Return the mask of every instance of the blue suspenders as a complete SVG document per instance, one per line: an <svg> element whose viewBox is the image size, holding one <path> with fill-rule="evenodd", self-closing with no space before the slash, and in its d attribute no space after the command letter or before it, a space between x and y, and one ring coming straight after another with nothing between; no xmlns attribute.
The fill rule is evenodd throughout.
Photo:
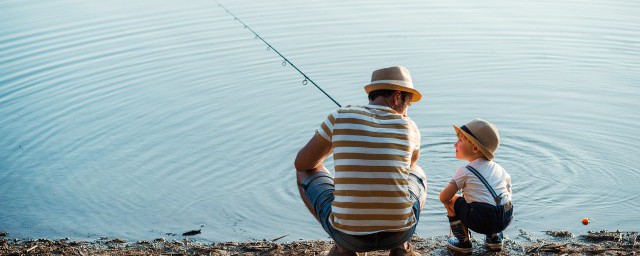
<svg viewBox="0 0 640 256"><path fill-rule="evenodd" d="M487 188L492 195L495 201L496 205L496 206L500 206L502 204L500 204L502 197L498 195L497 194L494 190L489 184L483 176L474 168L470 166L466 166L466 168L479 178L481 181Z"/></svg>

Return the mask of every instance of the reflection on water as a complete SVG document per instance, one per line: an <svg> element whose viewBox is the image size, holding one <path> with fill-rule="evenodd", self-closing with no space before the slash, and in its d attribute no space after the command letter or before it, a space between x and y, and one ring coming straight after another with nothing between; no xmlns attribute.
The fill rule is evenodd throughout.
<svg viewBox="0 0 640 256"><path fill-rule="evenodd" d="M0 228L15 237L94 238L101 236L148 239L202 227L200 239L208 241L267 239L290 233L286 239L325 239L326 235L300 202L294 182L293 157L335 105L310 85L301 85L302 78L260 42L212 1L117 1L108 3L67 1L5 1L0 4L0 186ZM408 66L425 99L409 109L423 135L421 164L429 177L429 198L417 233L424 236L448 234L445 212L436 195L463 163L454 159L453 144L455 137L451 126L480 116L497 124L503 140L496 159L513 175L515 220L507 233L515 236L519 229L534 231L564 229L576 232L604 229L627 229L638 226L640 169L635 164L640 101L640 5L632 1L553 1L519 2L496 0L488 3L437 1L263 2L236 0L223 3L344 105L366 103L363 87L373 69L398 64ZM579 221L586 216L594 221L586 228Z"/></svg>

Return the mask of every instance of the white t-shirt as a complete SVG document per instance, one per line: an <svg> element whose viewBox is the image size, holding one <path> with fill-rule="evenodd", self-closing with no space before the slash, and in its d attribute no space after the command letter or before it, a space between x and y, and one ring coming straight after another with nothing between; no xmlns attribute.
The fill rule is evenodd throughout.
<svg viewBox="0 0 640 256"><path fill-rule="evenodd" d="M469 163L469 165L477 170L487 181L498 195L502 197L501 204L505 204L511 200L512 193L511 190L511 179L509 174L498 164L492 161L489 161L483 158L479 158ZM487 188L477 176L475 175L464 166L456 170L452 182L456 184L457 187L463 191L463 196L468 203L475 202L482 202L495 205L495 201Z"/></svg>

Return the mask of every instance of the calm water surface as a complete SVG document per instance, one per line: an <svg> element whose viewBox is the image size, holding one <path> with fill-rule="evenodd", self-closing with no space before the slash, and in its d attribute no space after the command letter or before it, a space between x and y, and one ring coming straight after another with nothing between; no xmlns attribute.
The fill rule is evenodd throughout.
<svg viewBox="0 0 640 256"><path fill-rule="evenodd" d="M0 3L0 229L17 238L39 237L85 239L107 236L134 240L155 238L202 228L201 241L270 239L289 233L288 240L321 239L328 237L306 210L296 192L293 162L296 153L335 105L310 85L301 85L302 77L275 55L212 1L8 1ZM448 235L445 211L436 196L462 163L454 158L455 135L452 126L480 116L497 124L503 140L496 159L512 174L516 217L506 234L517 238L520 228L533 233L557 228L577 232L605 229L640 230L640 169L637 165L640 125L640 3L631 0L555 1L360 1L263 1L231 0L222 2L343 104L366 104L363 88L374 69L399 64L408 67L425 98L409 110L422 132L422 164L429 178L429 198L417 231L420 236ZM579 222L584 216L594 220L588 227Z"/></svg>

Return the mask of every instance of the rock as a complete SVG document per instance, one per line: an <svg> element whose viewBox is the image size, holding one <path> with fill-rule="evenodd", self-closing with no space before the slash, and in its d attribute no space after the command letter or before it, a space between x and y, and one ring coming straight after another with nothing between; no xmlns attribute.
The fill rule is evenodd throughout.
<svg viewBox="0 0 640 256"><path fill-rule="evenodd" d="M127 241L123 239L122 239L117 238L113 239L107 242L108 243L119 243L117 244L123 243L127 243Z"/></svg>
<svg viewBox="0 0 640 256"><path fill-rule="evenodd" d="M181 235L185 236L191 236L199 234L201 234L201 229L197 230L193 230L186 232Z"/></svg>

